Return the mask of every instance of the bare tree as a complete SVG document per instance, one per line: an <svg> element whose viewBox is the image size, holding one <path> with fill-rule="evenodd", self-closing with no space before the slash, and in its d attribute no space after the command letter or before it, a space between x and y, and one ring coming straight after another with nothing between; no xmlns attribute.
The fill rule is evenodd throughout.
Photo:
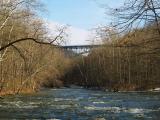
<svg viewBox="0 0 160 120"><path fill-rule="evenodd" d="M25 36L22 38L18 38L13 40L12 41L10 36L8 39L9 40L0 40L0 51L5 50L9 47L16 43L23 41L29 41L27 40L34 41L35 43L42 44L51 44L55 42L55 41L62 40L65 33L66 27L66 26L59 28L59 33L53 38L45 37L44 39L44 34L43 32L42 36L40 34L42 33L42 29L44 33L45 32L47 31L44 31L44 28L39 28L39 26L42 26L43 22L42 24L39 20L39 24L38 21L31 18L30 19L31 15L33 17L34 12L31 12L31 10L33 10L42 5L38 3L37 0L2 0L0 3L1 8L0 9L0 32L3 32L3 29L9 26L11 26L10 29L10 34L14 28L14 22L20 19L24 19L20 21L25 21L25 22L29 21L33 21L32 24L32 25L28 23L28 25L30 25L34 27L33 31L32 29L33 34L29 36ZM4 56L5 51L4 53L0 56ZM32 32L30 31L29 31L30 33ZM43 38L41 37L43 36Z"/></svg>
<svg viewBox="0 0 160 120"><path fill-rule="evenodd" d="M124 5L119 8L114 9L112 15L119 19L116 22L115 26L124 31L125 31L131 28L137 28L137 27L141 28L149 24L156 24L156 27L157 31L159 34L160 36L160 25L159 21L160 17L160 1L158 0L126 0L124 4Z"/></svg>
<svg viewBox="0 0 160 120"><path fill-rule="evenodd" d="M64 32L65 28L64 28L62 29L61 29L60 33L58 34L60 35L58 35L53 39L49 42L39 41L37 39L33 38L24 38L18 39L9 43L8 44L1 47L0 46L0 51L1 51L15 44L16 43L23 42L21 41L26 41L30 40L36 42L34 43L43 44L47 44L45 45L50 44L51 44L60 38L62 38L62 36L61 36L65 31Z"/></svg>
<svg viewBox="0 0 160 120"><path fill-rule="evenodd" d="M0 3L0 94L7 91L7 92L18 93L22 91L29 90L35 90L41 83L45 83L48 79L49 76L52 83L53 81L52 77L56 78L64 70L67 65L67 60L64 61L63 54L59 55L58 49L55 49L55 43L58 41L63 41L66 32L67 26L61 26L56 33L51 37L44 21L37 16L36 11L42 5L36 2L39 0L2 0ZM61 69L60 69L56 66L61 66Z"/></svg>

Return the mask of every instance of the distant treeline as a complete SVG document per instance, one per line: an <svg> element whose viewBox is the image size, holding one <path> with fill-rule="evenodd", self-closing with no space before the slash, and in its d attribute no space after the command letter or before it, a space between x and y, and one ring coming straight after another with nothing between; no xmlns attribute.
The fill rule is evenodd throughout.
<svg viewBox="0 0 160 120"><path fill-rule="evenodd" d="M107 89L115 91L122 90L141 90L152 89L156 87L160 87L160 36L155 25L151 24L153 25L149 25L143 29L136 29L129 33L122 35L123 36L114 35L109 42L107 41L103 47L92 50L87 57L84 56L77 59L73 68L70 72L66 74L65 78L65 82L69 84L75 84L84 86L89 87L93 87L103 89Z"/></svg>

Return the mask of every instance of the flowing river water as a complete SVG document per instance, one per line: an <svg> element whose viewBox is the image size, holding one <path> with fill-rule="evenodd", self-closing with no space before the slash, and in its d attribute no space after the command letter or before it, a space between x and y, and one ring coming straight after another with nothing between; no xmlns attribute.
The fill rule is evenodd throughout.
<svg viewBox="0 0 160 120"><path fill-rule="evenodd" d="M46 89L32 95L25 95L9 96L4 98L0 100L0 119L39 119L72 120L160 120L160 92L116 92L118 93L99 91L90 90L79 88L65 88L63 89Z"/></svg>

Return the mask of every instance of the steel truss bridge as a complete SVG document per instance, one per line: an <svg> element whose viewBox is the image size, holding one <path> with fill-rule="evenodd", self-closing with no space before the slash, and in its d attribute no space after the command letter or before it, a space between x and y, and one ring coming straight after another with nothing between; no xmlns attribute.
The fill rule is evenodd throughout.
<svg viewBox="0 0 160 120"><path fill-rule="evenodd" d="M89 51L95 48L101 47L103 45L69 45L67 46L59 46L59 48L65 51L69 51L67 52L71 51L77 54L83 54L91 52Z"/></svg>

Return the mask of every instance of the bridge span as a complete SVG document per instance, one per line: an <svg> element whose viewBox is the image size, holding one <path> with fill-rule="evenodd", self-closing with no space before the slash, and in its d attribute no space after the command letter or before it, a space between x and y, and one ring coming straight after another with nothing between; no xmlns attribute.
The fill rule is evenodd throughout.
<svg viewBox="0 0 160 120"><path fill-rule="evenodd" d="M81 49L90 49L97 48L103 45L68 45L66 46L60 46L60 48L67 50Z"/></svg>
<svg viewBox="0 0 160 120"><path fill-rule="evenodd" d="M114 44L108 45L104 44L101 44L97 45L73 45L59 46L57 45L56 47L63 50L67 52L71 52L77 54L83 54L91 52L89 51L95 48L104 47L109 47L114 48L112 47L117 48L133 48L134 47L138 48L141 47L133 44L129 45L112 45Z"/></svg>
<svg viewBox="0 0 160 120"><path fill-rule="evenodd" d="M59 46L60 49L67 51L71 51L77 54L83 54L87 53L92 49L97 48L103 46L101 45L68 45L64 46Z"/></svg>

